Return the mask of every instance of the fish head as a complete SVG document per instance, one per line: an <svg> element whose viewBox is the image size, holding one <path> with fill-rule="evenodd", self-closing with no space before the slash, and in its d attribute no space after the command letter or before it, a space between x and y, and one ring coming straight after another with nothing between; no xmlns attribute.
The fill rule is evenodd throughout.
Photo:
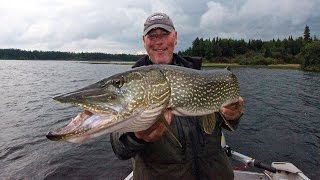
<svg viewBox="0 0 320 180"><path fill-rule="evenodd" d="M151 107L158 107L158 97L163 95L159 87L166 84L166 80L160 70L152 68L141 68L117 74L81 89L55 97L53 99L63 103L68 103L80 106L85 110L80 113L65 127L50 132L46 135L48 139L57 141L59 140L63 140L71 142L82 142L105 133L127 131L125 132L133 131L144 130L153 124L153 120L143 126L137 126L133 128L128 127L130 121L141 118L140 116ZM170 88L166 87L166 91ZM155 113L155 116L160 113Z"/></svg>
<svg viewBox="0 0 320 180"><path fill-rule="evenodd" d="M143 84L143 78L140 73L121 73L102 80L98 82L78 90L58 96L54 97L53 99L60 102L64 103L68 103L80 106L89 111L96 114L101 114L118 113L122 111L128 104L133 97L138 99L140 94L135 92L141 92L141 87L134 84Z"/></svg>

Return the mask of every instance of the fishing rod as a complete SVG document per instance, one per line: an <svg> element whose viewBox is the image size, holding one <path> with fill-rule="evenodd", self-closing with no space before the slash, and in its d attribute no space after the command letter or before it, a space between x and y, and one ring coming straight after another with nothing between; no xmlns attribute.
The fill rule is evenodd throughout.
<svg viewBox="0 0 320 180"><path fill-rule="evenodd" d="M233 159L241 162L247 166L250 167L254 167L266 170L264 174L268 177L273 180L283 179L302 180L310 180L303 172L291 163L285 162L273 162L272 165L267 164L253 158L240 153L235 151L229 146L226 143L225 137L223 133L222 134L221 141L221 145L223 149L224 149L227 155Z"/></svg>
<svg viewBox="0 0 320 180"><path fill-rule="evenodd" d="M266 170L270 172L275 173L277 172L277 169L268 164L264 163L260 161L245 155L235 151L229 146L226 143L225 137L223 133L222 132L221 141L221 145L224 149L226 153L229 157L231 157L236 160L241 162L247 166L252 167L254 167Z"/></svg>
<svg viewBox="0 0 320 180"><path fill-rule="evenodd" d="M227 145L226 144L226 148L225 146L224 149L228 156L231 157L236 160L241 162L247 166L252 167L263 169L273 173L276 173L277 171L277 169L268 164L267 164L255 159L240 153L233 150L232 149L232 148Z"/></svg>

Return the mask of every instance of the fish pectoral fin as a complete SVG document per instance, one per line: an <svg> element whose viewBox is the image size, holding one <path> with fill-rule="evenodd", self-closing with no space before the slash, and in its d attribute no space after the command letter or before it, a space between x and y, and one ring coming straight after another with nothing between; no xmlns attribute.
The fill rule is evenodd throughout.
<svg viewBox="0 0 320 180"><path fill-rule="evenodd" d="M235 130L231 124L230 126L230 124L225 118L221 112L219 111L220 114L223 120L228 127L231 131L235 131Z"/></svg>
<svg viewBox="0 0 320 180"><path fill-rule="evenodd" d="M214 113L212 114L201 116L202 121L203 125L203 130L204 128L205 133L209 134L213 134L212 133L215 128L216 122L215 114Z"/></svg>
<svg viewBox="0 0 320 180"><path fill-rule="evenodd" d="M180 147L181 149L182 147L182 145L174 134L172 128L171 130L170 126L166 120L164 116L164 114L161 114L158 120L164 124L167 129L166 133L171 141L178 144Z"/></svg>

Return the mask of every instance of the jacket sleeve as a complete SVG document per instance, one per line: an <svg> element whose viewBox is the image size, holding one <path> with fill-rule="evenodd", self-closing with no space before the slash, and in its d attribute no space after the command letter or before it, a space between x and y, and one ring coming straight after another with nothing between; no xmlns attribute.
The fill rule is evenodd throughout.
<svg viewBox="0 0 320 180"><path fill-rule="evenodd" d="M110 140L112 147L113 150L117 157L122 160L126 160L132 157L133 157L139 152L143 150L147 144L148 143L144 141L136 138L134 134L135 133L130 132L121 134L122 133L120 133L115 132L110 134Z"/></svg>

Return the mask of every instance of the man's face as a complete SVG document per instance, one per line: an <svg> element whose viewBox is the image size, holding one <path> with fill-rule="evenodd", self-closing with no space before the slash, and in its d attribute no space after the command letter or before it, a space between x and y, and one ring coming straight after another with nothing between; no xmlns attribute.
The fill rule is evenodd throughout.
<svg viewBox="0 0 320 180"><path fill-rule="evenodd" d="M155 64L170 64L172 60L174 48L176 44L177 40L177 33L176 31L168 32L163 29L159 28L157 29L151 30L147 35L143 36L143 38L144 46L148 54L151 61Z"/></svg>

